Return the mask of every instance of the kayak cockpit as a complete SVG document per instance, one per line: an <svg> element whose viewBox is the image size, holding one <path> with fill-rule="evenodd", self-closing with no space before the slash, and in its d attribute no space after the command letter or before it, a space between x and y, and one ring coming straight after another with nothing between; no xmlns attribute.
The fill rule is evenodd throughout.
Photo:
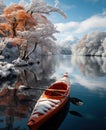
<svg viewBox="0 0 106 130"><path fill-rule="evenodd" d="M67 84L63 82L58 82L54 84L45 91L45 95L50 96L65 96L63 95L67 94L67 92L69 88Z"/></svg>

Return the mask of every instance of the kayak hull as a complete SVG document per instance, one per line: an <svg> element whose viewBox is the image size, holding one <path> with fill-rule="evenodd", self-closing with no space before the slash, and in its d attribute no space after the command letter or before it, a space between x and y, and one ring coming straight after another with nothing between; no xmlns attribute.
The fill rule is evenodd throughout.
<svg viewBox="0 0 106 130"><path fill-rule="evenodd" d="M68 80L68 74L64 74L63 78L58 81L57 81L54 83L49 87L45 90L37 102L33 110L29 120L27 124L30 129L31 130L37 130L42 124L48 120L62 109L67 102L69 98L70 90L70 84Z"/></svg>

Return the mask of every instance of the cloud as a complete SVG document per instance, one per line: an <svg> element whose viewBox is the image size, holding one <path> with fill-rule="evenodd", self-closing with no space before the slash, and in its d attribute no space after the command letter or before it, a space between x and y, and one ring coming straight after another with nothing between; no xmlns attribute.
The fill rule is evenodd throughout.
<svg viewBox="0 0 106 130"><path fill-rule="evenodd" d="M106 12L103 12L103 14L93 16L81 22L80 23L78 29L75 30L75 33L82 33L88 31L92 29L95 29L106 28Z"/></svg>
<svg viewBox="0 0 106 130"><path fill-rule="evenodd" d="M59 23L56 23L55 25L58 31L60 31L59 35L57 35L57 40L59 37L59 40L62 39L61 41L63 41L64 38L64 40L68 38L65 37L68 37L73 36L73 37L77 36L79 37L85 34L86 32L86 34L92 31L97 30L102 31L106 29L106 11L105 11L100 14L95 15L88 18L80 22L74 21L72 21L64 23L65 22L61 23L63 22Z"/></svg>
<svg viewBox="0 0 106 130"><path fill-rule="evenodd" d="M92 57L78 56L73 56L71 60L72 67L73 65L75 69L78 68L78 72L82 73L80 74L82 75L88 79L90 78L91 79L97 79L98 77L101 78L105 76L106 74L106 58L104 57Z"/></svg>
<svg viewBox="0 0 106 130"><path fill-rule="evenodd" d="M79 22L73 21L65 23L59 23L55 24L55 25L60 32L68 32L70 29L71 33L75 34L80 33L84 33L90 30L94 29L98 29L105 28L106 30L106 11L105 11L101 14L95 15L89 18L84 20L84 21Z"/></svg>
<svg viewBox="0 0 106 130"><path fill-rule="evenodd" d="M56 33L55 36L57 39L58 46L59 45L66 45L66 43L72 44L70 43L76 43L76 42L78 39L76 36L72 35L70 31L68 32L64 32L60 34L61 33Z"/></svg>
<svg viewBox="0 0 106 130"><path fill-rule="evenodd" d="M74 37L75 37L72 32L72 30L77 29L75 28L79 26L79 23L77 22L67 22L69 23L64 24L66 23L61 23L55 24L55 25L57 29L58 30L61 32L55 35L57 39L57 42L58 40L60 44L63 44L68 41L74 41ZM63 41L63 39L64 39L64 40Z"/></svg>
<svg viewBox="0 0 106 130"><path fill-rule="evenodd" d="M91 90L104 89L105 91L105 81L100 81L89 79L88 81L87 79L83 77L82 79L82 77L78 75L74 75L74 77L77 82L78 83L87 88Z"/></svg>
<svg viewBox="0 0 106 130"><path fill-rule="evenodd" d="M76 29L78 26L79 28L79 23L77 22L71 21L73 22L63 23L58 23L54 25L57 27L57 30L61 31L59 32L70 31L68 30L72 31L69 29L73 29L71 28Z"/></svg>
<svg viewBox="0 0 106 130"><path fill-rule="evenodd" d="M75 39L73 35L70 35L68 36L63 40L68 41L74 41L74 39Z"/></svg>
<svg viewBox="0 0 106 130"><path fill-rule="evenodd" d="M100 93L100 95L103 89L104 93L103 91L104 94L106 91L106 84L105 86L106 82L105 80L106 72L106 58L104 57L93 57L77 56L72 56L70 65L72 66L73 70L72 74L73 76L71 80L71 83L74 84L78 83L79 84L84 87L88 88L89 90L93 90Z"/></svg>

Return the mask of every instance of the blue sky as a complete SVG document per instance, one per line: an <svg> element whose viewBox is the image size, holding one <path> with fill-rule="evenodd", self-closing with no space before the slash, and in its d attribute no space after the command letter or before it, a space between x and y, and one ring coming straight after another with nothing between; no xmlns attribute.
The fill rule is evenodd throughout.
<svg viewBox="0 0 106 130"><path fill-rule="evenodd" d="M64 38L64 41L72 40L72 42L75 38L76 37L80 38L84 35L93 31L106 31L106 0L59 0L59 4L58 7L64 11L67 15L67 19L63 19L61 16L57 15L56 14L51 16L52 21L54 22L57 27L58 30L60 30L60 34L57 35L57 36L61 43L62 42ZM49 2L48 3L53 0L45 0ZM53 5L53 2L52 3Z"/></svg>
<svg viewBox="0 0 106 130"><path fill-rule="evenodd" d="M69 21L80 21L85 19L93 15L98 14L106 10L106 0L59 0L59 4L58 7L64 11L67 15L67 19L66 22ZM54 2L53 0L46 0L47 2L51 4L51 2L53 6Z"/></svg>
<svg viewBox="0 0 106 130"><path fill-rule="evenodd" d="M60 39L64 38L64 40L71 40L73 41L75 37L79 37L79 38L88 33L95 30L100 31L106 31L106 0L56 0L60 2L59 3L57 7L58 7L66 13L67 17L67 19L62 18L62 16L56 13L52 13L49 18L55 25L60 32L60 33L55 36L59 38L57 39L61 41ZM55 0L45 0L47 3L53 6L54 6ZM17 2L20 0L4 0L8 3L15 2L15 1Z"/></svg>

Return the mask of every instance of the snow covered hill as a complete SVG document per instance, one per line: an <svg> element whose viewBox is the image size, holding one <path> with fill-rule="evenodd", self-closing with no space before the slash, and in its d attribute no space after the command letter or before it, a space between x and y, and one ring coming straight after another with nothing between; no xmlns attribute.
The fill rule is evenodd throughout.
<svg viewBox="0 0 106 130"><path fill-rule="evenodd" d="M93 56L106 56L106 32L94 31L96 32L92 32L84 36L83 37L80 41L79 39L79 42L73 46L72 51L74 55L78 55Z"/></svg>

